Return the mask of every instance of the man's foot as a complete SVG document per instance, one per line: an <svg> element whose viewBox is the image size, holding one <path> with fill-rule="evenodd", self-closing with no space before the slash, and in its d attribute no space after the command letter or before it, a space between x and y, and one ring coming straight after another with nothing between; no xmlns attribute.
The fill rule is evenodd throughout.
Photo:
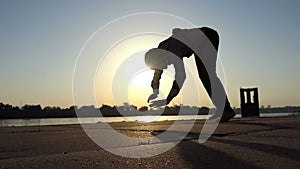
<svg viewBox="0 0 300 169"><path fill-rule="evenodd" d="M235 113L233 109L232 109L228 111L224 111L221 118L220 116L221 115L217 113L213 115L208 119L210 120L217 120L219 121L220 119L220 122L227 122L235 116Z"/></svg>
<svg viewBox="0 0 300 169"><path fill-rule="evenodd" d="M232 110L230 111L224 111L220 120L220 122L227 122L235 116L235 112Z"/></svg>

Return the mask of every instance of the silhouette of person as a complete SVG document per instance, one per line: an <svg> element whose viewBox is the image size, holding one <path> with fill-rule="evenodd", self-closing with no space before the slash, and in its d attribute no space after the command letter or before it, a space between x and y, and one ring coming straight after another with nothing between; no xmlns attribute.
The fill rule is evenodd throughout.
<svg viewBox="0 0 300 169"><path fill-rule="evenodd" d="M185 79L185 74L183 60L184 56L189 58L193 53L194 55L199 77L203 84L214 105L216 106L217 112L209 119L218 119L222 122L228 121L235 116L235 113L231 107L229 101L222 84L216 73L216 67L217 53L219 45L219 34L214 30L207 27L200 27L202 28L186 29L181 29L177 28L173 29L173 35L159 44L157 48L150 49L145 55L145 62L148 67L155 70L151 86L154 92L149 96L148 101L151 107L157 107L164 106L170 103L173 98L177 96L182 86ZM163 72L163 69L167 69L167 66L173 64L175 69L175 78L171 89L166 99L151 101L157 98L159 91L159 81ZM216 98L212 97L212 91L211 80L217 86L218 92L224 95L225 106L219 103ZM208 52L205 50L209 50L209 45L213 47L213 52ZM199 54L204 56L198 57ZM223 106L225 108L222 110L221 110ZM223 113L219 112L223 111Z"/></svg>

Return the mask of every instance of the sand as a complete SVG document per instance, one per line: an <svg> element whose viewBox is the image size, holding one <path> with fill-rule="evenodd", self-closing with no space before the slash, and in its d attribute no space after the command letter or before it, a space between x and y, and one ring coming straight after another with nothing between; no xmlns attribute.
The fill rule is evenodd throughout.
<svg viewBox="0 0 300 169"><path fill-rule="evenodd" d="M214 134L209 140L202 144L198 143L198 135L205 121L197 121L188 136L176 146L168 151L153 157L136 159L137 158L128 158L115 155L101 148L90 139L82 129L80 125L35 126L31 127L8 127L0 128L0 168L74 168L290 168L300 168L300 124L300 116L293 117L271 118L238 118L226 123L220 124ZM132 122L110 123L114 128L121 133L133 137L149 137L158 134L167 129L174 122L168 121L163 122L143 123ZM191 121L182 121L182 124L189 124Z"/></svg>

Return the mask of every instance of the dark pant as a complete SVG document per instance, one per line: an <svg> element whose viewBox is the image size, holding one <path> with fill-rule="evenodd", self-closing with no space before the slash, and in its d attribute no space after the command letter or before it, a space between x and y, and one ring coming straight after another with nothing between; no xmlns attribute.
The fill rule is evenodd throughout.
<svg viewBox="0 0 300 169"><path fill-rule="evenodd" d="M217 99L212 98L212 93L210 79L215 83L215 87L216 91L213 91L225 95L225 105L223 110L226 111L231 111L232 109L230 105L229 101L223 86L216 72L216 65L204 65L200 58L196 55L195 54L195 59L199 77L205 89L214 105L216 106L217 110L222 111L219 105L220 105L220 103L218 104L216 100ZM214 72L213 70L210 74L210 77L205 66L213 66L214 68ZM222 106L222 103L221 104Z"/></svg>
<svg viewBox="0 0 300 169"><path fill-rule="evenodd" d="M217 90L213 92L222 92L222 94L224 94L226 98L225 99L225 105L224 109L225 111L229 111L232 110L227 96L223 86L220 80L215 71L211 73L210 72L210 77L209 75L205 67L205 66L201 60L197 55L195 55L195 59L199 76L200 79L204 87L210 98L216 107L217 109L221 111L216 102L217 101L212 98L212 95L210 79L213 79L214 84L212 85L216 85ZM208 66L212 66L210 65L205 65ZM214 64L213 66L215 66Z"/></svg>
<svg viewBox="0 0 300 169"><path fill-rule="evenodd" d="M216 107L219 112L222 111L220 107L223 106L224 103L220 104L217 100L216 98L212 98L212 95L210 79L215 83L216 87L214 92L216 92L221 95L225 96L225 104L223 111L231 111L232 109L229 102L227 95L221 82L216 73L216 65L217 55L219 44L219 37L218 33L214 30L210 28L204 27L200 28L200 29L206 36L215 49L215 53L210 56L202 56L205 57L212 57L214 58L209 58L210 62L206 63L207 65L203 64L203 63L199 57L195 54L194 53L197 68L200 79L202 82L205 88L213 103ZM209 74L207 70L211 70ZM205 66L210 66L206 68Z"/></svg>
<svg viewBox="0 0 300 169"><path fill-rule="evenodd" d="M215 106L216 106L217 110L222 111L220 107L217 106L220 105L216 103L216 99L212 98L212 94L211 87L210 79L214 79L212 80L217 84L213 84L216 85L217 91L215 92L222 92L222 94L224 94L226 98L225 99L225 106L223 110L226 112L232 110L227 96L223 86L215 71L210 73L210 78L205 66L201 60L197 55L195 55L195 59L199 77L205 88L207 92ZM208 66L214 66L214 70L216 70L215 65L215 64L213 65L205 65Z"/></svg>

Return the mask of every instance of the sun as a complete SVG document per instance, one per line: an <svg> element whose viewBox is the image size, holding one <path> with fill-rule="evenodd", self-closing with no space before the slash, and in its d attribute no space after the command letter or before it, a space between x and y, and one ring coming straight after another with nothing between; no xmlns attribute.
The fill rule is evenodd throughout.
<svg viewBox="0 0 300 169"><path fill-rule="evenodd" d="M136 105L143 106L141 105L147 106L147 102L148 96L152 93L151 82L153 77L154 71L150 70L144 70L137 73L132 77L129 83L128 90L128 98L130 103Z"/></svg>
<svg viewBox="0 0 300 169"><path fill-rule="evenodd" d="M137 106L143 101L143 105L145 104L148 96L140 97L136 96L148 95L151 91L151 82L153 75L150 69L145 65L144 60L144 55L146 51L157 46L157 44L163 40L167 36L162 34L150 33L146 33L144 34L138 34L127 37L122 40L118 42L108 50L104 58L100 61L97 69L95 75L95 84L94 91L95 99L98 105L104 104L115 105L121 105L125 102L129 102L129 94L131 99L138 103ZM146 70L150 70L150 71L142 76L143 77L138 76L137 72L141 72L141 70ZM133 80L131 83L131 87L129 87L129 80ZM142 101L138 101L132 98L138 98ZM140 80L133 79L134 76ZM138 92L134 92L136 87ZM141 80L142 77L147 78ZM127 90L130 88L130 92Z"/></svg>
<svg viewBox="0 0 300 169"><path fill-rule="evenodd" d="M131 78L128 89L128 98L130 103L136 105L142 106L146 106L148 105L147 100L149 95L152 94L153 90L151 87L151 84L154 73L154 70L146 69L139 72L138 72ZM160 92L158 96L158 99L164 99L169 91L173 81L173 77L169 72L165 70L165 72L162 76L160 82Z"/></svg>
<svg viewBox="0 0 300 169"><path fill-rule="evenodd" d="M143 70L141 71L136 73L132 78L129 85L136 88L142 88L149 87L150 82L151 83L154 72L155 71L149 70Z"/></svg>

